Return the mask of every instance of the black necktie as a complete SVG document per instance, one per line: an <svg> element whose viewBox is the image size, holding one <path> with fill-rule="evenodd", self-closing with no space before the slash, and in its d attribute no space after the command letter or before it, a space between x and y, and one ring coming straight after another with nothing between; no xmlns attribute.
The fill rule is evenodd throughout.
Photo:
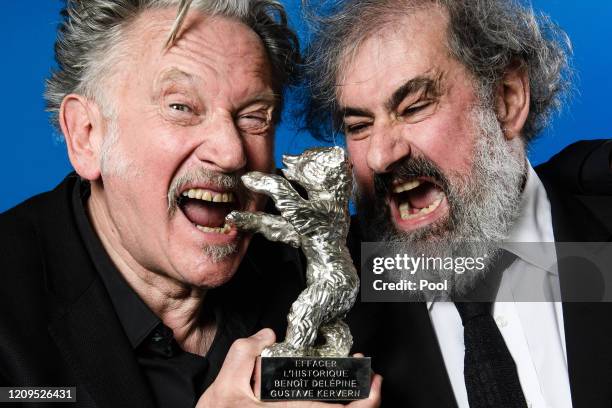
<svg viewBox="0 0 612 408"><path fill-rule="evenodd" d="M520 384L515 364L502 336L491 314L492 302L455 302L456 307L461 317L464 328L465 355L464 360L464 375L470 408L526 408L527 404Z"/></svg>

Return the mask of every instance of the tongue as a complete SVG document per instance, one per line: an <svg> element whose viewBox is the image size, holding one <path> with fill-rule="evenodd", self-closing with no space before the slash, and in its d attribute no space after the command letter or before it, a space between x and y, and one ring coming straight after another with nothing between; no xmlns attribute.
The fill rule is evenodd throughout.
<svg viewBox="0 0 612 408"><path fill-rule="evenodd" d="M189 200L182 206L182 210L186 217L193 223L201 226L212 227L222 227L225 222L225 217L230 211L229 207L225 205L215 204L211 203L207 204L199 200Z"/></svg>
<svg viewBox="0 0 612 408"><path fill-rule="evenodd" d="M425 182L418 187L412 190L408 194L408 200L410 204L411 208L420 209L427 207L430 205L438 198L441 191L437 186L431 183Z"/></svg>

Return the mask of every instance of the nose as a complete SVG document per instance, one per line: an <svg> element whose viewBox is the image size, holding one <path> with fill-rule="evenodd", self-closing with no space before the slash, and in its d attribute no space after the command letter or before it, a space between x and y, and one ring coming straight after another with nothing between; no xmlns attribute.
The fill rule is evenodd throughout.
<svg viewBox="0 0 612 408"><path fill-rule="evenodd" d="M210 165L215 170L228 173L236 171L245 167L247 163L247 158L243 139L232 118L228 117L213 121L203 131L204 133L201 144L196 148L195 154L199 160Z"/></svg>
<svg viewBox="0 0 612 408"><path fill-rule="evenodd" d="M372 129L372 133L369 139L369 143L367 155L367 163L370 169L375 173L385 173L390 172L394 165L411 154L411 149L410 142L402 136L400 127L389 124L384 125L377 125Z"/></svg>

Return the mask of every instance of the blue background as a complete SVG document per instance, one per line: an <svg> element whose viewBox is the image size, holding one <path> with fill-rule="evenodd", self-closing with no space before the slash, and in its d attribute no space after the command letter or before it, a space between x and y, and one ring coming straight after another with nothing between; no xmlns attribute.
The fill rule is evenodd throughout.
<svg viewBox="0 0 612 408"><path fill-rule="evenodd" d="M3 127L2 140L0 146L0 212L37 193L53 188L71 170L62 139L49 124L43 101L44 80L53 64L53 46L61 2L57 0L37 1L35 7L29 2L10 1L3 4L4 16L0 31L0 38L3 38L4 60L0 68L3 96L0 100L0 111ZM584 0L580 2L564 0L534 0L533 8L547 12L569 35L574 45L575 90L569 103L535 144L531 145L530 158L534 164L542 162L574 140L612 137L612 125L609 98L612 94L612 82L608 80L612 67L611 33L612 3L606 0ZM277 131L276 157L285 152L298 153L308 146L319 144L304 133L297 134L291 122L287 120ZM298 0L283 0L289 12L292 24L303 34Z"/></svg>

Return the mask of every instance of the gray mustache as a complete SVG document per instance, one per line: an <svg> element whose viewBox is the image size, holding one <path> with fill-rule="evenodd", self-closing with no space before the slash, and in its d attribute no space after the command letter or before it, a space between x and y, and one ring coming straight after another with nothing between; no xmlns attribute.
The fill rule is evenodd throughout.
<svg viewBox="0 0 612 408"><path fill-rule="evenodd" d="M233 173L227 174L218 172L203 168L199 168L187 172L182 175L175 178L172 182L168 191L168 212L171 217L177 210L181 191L189 184L206 184L227 191L233 192L239 203L243 208L253 199L253 195L251 191L247 189L240 178L241 174Z"/></svg>

